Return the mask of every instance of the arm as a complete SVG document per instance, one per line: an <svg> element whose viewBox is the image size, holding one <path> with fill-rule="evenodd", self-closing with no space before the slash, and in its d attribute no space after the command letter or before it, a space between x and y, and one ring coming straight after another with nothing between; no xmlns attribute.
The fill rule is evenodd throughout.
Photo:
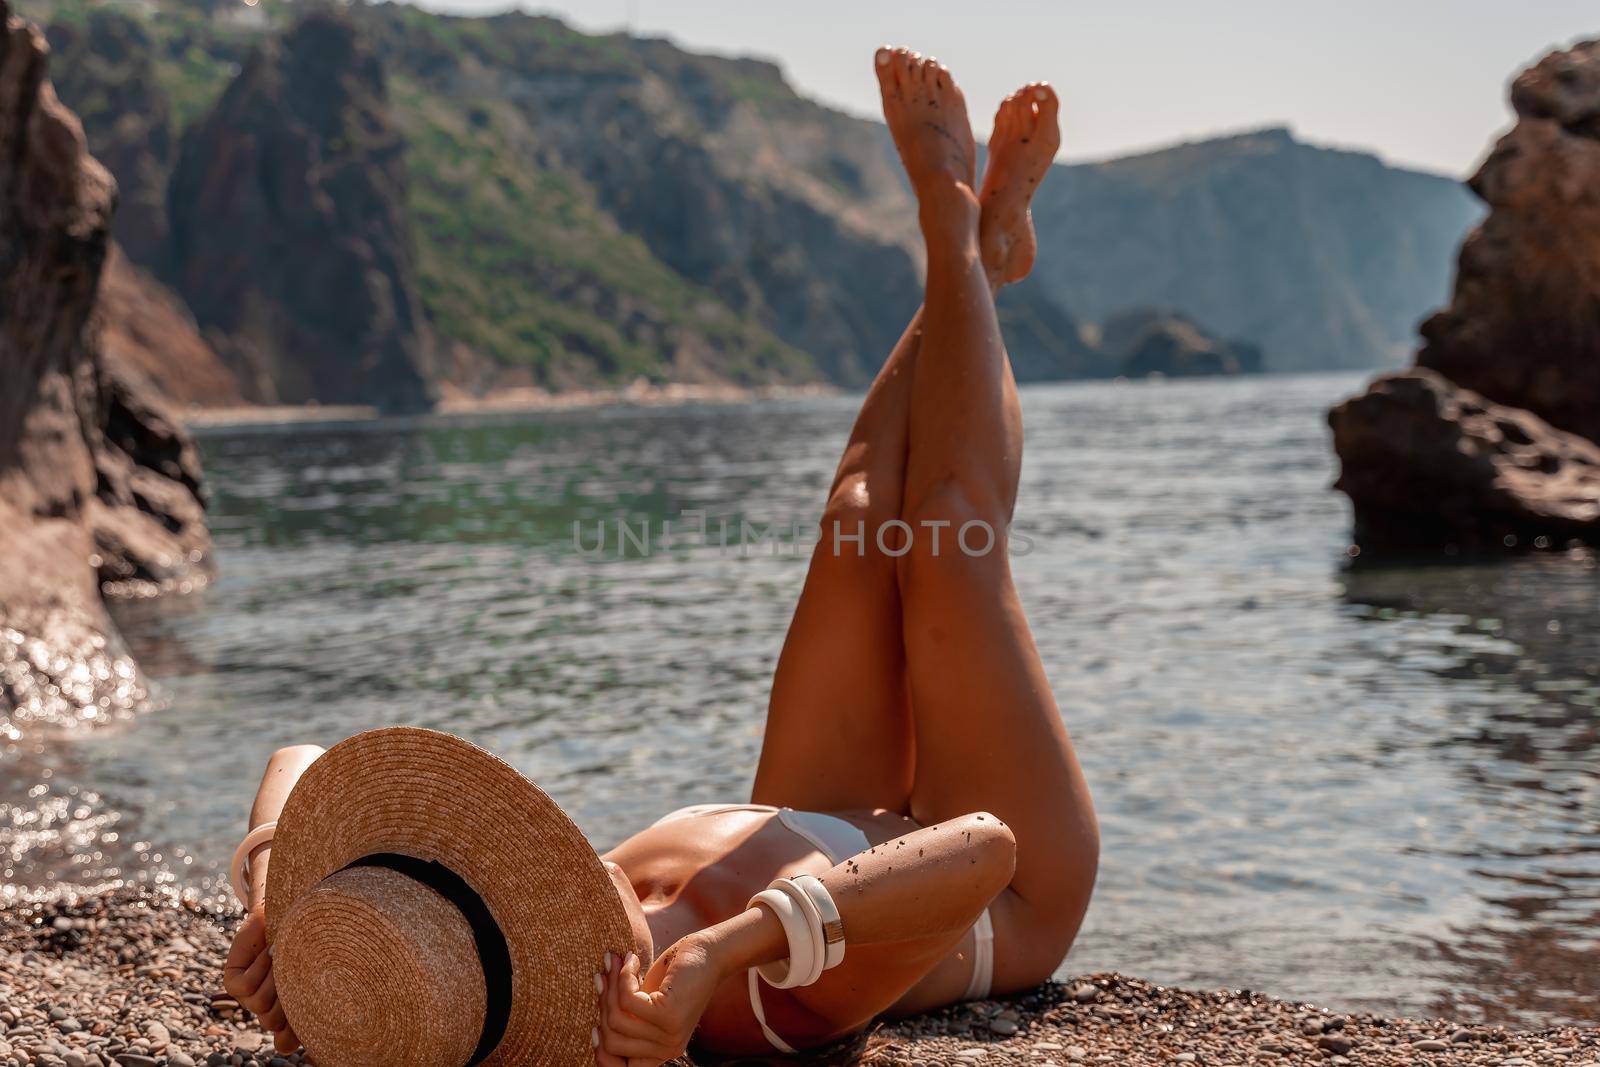
<svg viewBox="0 0 1600 1067"><path fill-rule="evenodd" d="M920 829L843 861L820 877L838 906L849 946L863 946L959 935L1009 882L1015 863L1015 843L1009 829L991 814L979 813ZM759 906L677 941L639 980L637 957L615 963L605 982L603 1042L596 1056L603 1067L637 1067L664 1062L683 1052L713 992L721 982L749 968L783 959L789 950L780 922L768 909Z"/></svg>
<svg viewBox="0 0 1600 1067"><path fill-rule="evenodd" d="M264 823L277 820L294 786L304 772L324 751L319 745L300 745L280 749L270 758L252 806L248 828L252 830ZM251 852L250 859L250 878L249 893L253 911L258 909L265 897L266 877L271 848L270 841Z"/></svg>
<svg viewBox="0 0 1600 1067"><path fill-rule="evenodd" d="M258 1016L263 1026L274 1034L275 1047L281 1052L293 1052L300 1042L289 1026L277 998L265 932L264 902L271 845L267 842L250 853L249 912L236 933L224 970L224 985L229 994ZM249 829L277 819L298 779L323 750L312 744L279 749L270 759L251 809Z"/></svg>

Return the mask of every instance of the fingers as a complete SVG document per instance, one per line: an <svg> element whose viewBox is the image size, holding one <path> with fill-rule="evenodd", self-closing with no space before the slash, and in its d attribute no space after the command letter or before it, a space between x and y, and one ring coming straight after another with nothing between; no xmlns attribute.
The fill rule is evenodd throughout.
<svg viewBox="0 0 1600 1067"><path fill-rule="evenodd" d="M267 948L264 912L259 909L249 913L236 932L225 963L224 973L246 970Z"/></svg>
<svg viewBox="0 0 1600 1067"><path fill-rule="evenodd" d="M241 1002L256 992L271 967L271 960L266 943L264 914L258 910L250 914L238 929L224 966L224 987L230 995Z"/></svg>
<svg viewBox="0 0 1600 1067"><path fill-rule="evenodd" d="M614 965L612 972L605 979L602 1000L602 1013L605 1031L630 1037L648 1039L659 1035L659 1028L631 1014L630 1007L625 1007L623 1001L627 989L620 966Z"/></svg>
<svg viewBox="0 0 1600 1067"><path fill-rule="evenodd" d="M652 1067L673 1058L681 1051L675 1047L675 1039L670 1033L633 1013L633 1008L647 1006L650 999L639 990L637 977L638 957L630 952L626 960L614 957L611 969L604 982L604 991L601 996L602 1023L598 1053L603 1052L615 1061L628 1064L645 1063Z"/></svg>
<svg viewBox="0 0 1600 1067"><path fill-rule="evenodd" d="M631 997L643 995L639 973L641 962L637 954L629 953L625 961L619 970L620 983L625 993Z"/></svg>
<svg viewBox="0 0 1600 1067"><path fill-rule="evenodd" d="M666 987L670 972L670 953L657 961L642 980L638 974L642 961L635 955L630 957L630 965L623 968L621 975L623 1001L628 1011L662 1029L669 1028L677 1021L666 1006Z"/></svg>
<svg viewBox="0 0 1600 1067"><path fill-rule="evenodd" d="M677 952L677 946L675 945L656 958L648 973L641 981L637 974L637 967L633 968L633 983L644 993L652 996L664 986L670 974Z"/></svg>
<svg viewBox="0 0 1600 1067"><path fill-rule="evenodd" d="M300 1048L301 1042L292 1027L287 1027L274 1033L274 1046L276 1051L286 1055L292 1053Z"/></svg>
<svg viewBox="0 0 1600 1067"><path fill-rule="evenodd" d="M254 997L263 982L270 974L272 962L270 956L263 951L243 970L224 970L224 987L228 993L246 1007L250 1007L248 1001Z"/></svg>
<svg viewBox="0 0 1600 1067"><path fill-rule="evenodd" d="M631 1063L635 1060L644 1060L653 1065L658 1065L677 1056L680 1051L659 1040L650 1040L627 1037L613 1033L603 1033L601 1048L610 1054L625 1058Z"/></svg>
<svg viewBox="0 0 1600 1067"><path fill-rule="evenodd" d="M276 994L275 976L269 973L257 991L249 1001L240 1001L243 1005L256 1014L263 1027L271 1032L287 1028L287 1022Z"/></svg>
<svg viewBox="0 0 1600 1067"><path fill-rule="evenodd" d="M260 1016L260 1024L269 1031L276 1033L287 1030L289 1025L281 1002L275 999L273 1003L264 1014Z"/></svg>
<svg viewBox="0 0 1600 1067"><path fill-rule="evenodd" d="M638 976L639 962L635 956L631 970L625 970L623 977L629 1009L645 1018L654 1020L660 1025L670 1025L673 1018L666 1007L671 981L670 964L659 960L642 979Z"/></svg>

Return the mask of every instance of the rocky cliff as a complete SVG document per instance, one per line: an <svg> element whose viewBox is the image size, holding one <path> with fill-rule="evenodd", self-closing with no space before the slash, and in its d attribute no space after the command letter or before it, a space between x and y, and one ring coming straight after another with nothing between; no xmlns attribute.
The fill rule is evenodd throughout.
<svg viewBox="0 0 1600 1067"><path fill-rule="evenodd" d="M519 14L455 19L401 4L347 9L381 62L383 89L354 90L354 113L374 123L383 105L404 146L403 221L415 250L414 295L441 349L432 376L448 387L593 385L637 379L756 383L817 378L860 384L878 365L921 295L914 209L882 124L847 117L802 98L767 61L695 55L664 41L582 34L555 19ZM1264 349L1268 370L1395 363L1416 320L1446 296L1449 252L1474 217L1470 197L1453 182L1386 167L1370 156L1298 145L1284 131L1264 131L1098 164L1055 168L1036 205L1042 246L1036 276L1003 294L1001 312L1018 375L1028 381L1114 374L1118 368L1081 340L1078 319L1102 320L1138 307L1162 306ZM182 4L103 11L84 0L33 0L54 9L58 36L76 59L67 99L90 113L89 135L131 189L161 172L163 113L192 146L182 189L169 180L170 202L189 217L168 265L136 252L139 264L163 266L252 396L297 400L336 383L312 379L281 322L309 322L329 312L274 264L319 246L296 237L311 217L279 218L270 197L246 191L224 208L233 246L210 248L193 236L217 204L200 204L193 174L210 170L208 193L220 197L267 132L243 122L240 94L281 113L294 153L315 142L319 162L339 155L333 138L285 106L291 64L275 23L253 31ZM347 87L362 84L366 49L354 44L305 74ZM344 323L316 328L346 352L325 345L314 365L361 382ZM242 57L265 39L277 61L263 69ZM359 299L339 307L386 316L386 301ZM347 210L316 214L317 226L351 226ZM369 191L381 200L398 189L383 175ZM388 157L352 153L384 170Z"/></svg>
<svg viewBox="0 0 1600 1067"><path fill-rule="evenodd" d="M914 209L882 125L840 115L799 97L769 62L693 55L664 42L582 35L555 20L514 14L487 19L443 18L401 5L352 10L383 61L389 111L406 144L406 213L416 248L417 293L442 350L436 375L446 384L478 391L501 385L589 385L633 379L760 382L825 378L848 384L864 381L890 346L921 295ZM111 16L58 0L58 36L87 59L72 86L95 116L90 139L136 170L156 171L150 160L118 151L117 135L149 120L115 114L117 78L138 79L152 63L175 123L219 108L225 70L242 53L238 33L180 7ZM1104 375L1112 370L1082 339L1067 298L1032 281L1004 293L1001 310L1019 377L1034 380ZM243 331L270 354L282 345L195 308L250 395L269 397L290 367L232 342ZM251 302L295 311L285 293L249 293L241 280L217 304L224 310ZM209 280L221 265L213 257L186 268L192 246L184 244L166 269L188 296L181 270ZM270 289L271 276L251 275L250 287ZM250 138L207 142L232 151ZM142 36L115 20L141 18Z"/></svg>
<svg viewBox="0 0 1600 1067"><path fill-rule="evenodd" d="M388 412L424 410L433 403L433 344L417 289L407 195L404 143L391 118L382 67L348 20L328 11L304 17L282 40L266 39L205 120L186 132L168 193L170 228L168 274L215 346L253 399L271 402L371 403Z"/></svg>
<svg viewBox="0 0 1600 1067"><path fill-rule="evenodd" d="M1335 485L1356 502L1354 540L1365 550L1426 550L1443 546L1462 551L1566 548L1570 542L1600 539L1600 445L1557 429L1527 410L1494 403L1424 368L1378 378L1365 393L1335 408L1329 416L1343 470Z"/></svg>
<svg viewBox="0 0 1600 1067"><path fill-rule="evenodd" d="M588 313L623 333L616 343L562 339L593 359L692 330L705 351L690 364L735 380L816 375L847 385L870 380L921 299L919 250L914 205L883 127L820 107L796 94L773 63L692 54L661 40L586 36L551 18L512 13L486 18L444 18L401 5L369 7L362 16L389 68L414 91L396 96L417 156L428 160L418 191L427 290L445 331L470 337L497 302L465 289L462 278L490 275L461 238L523 234L515 255L499 258L498 284L515 284L532 311L541 297L558 297L560 309L543 312L558 323ZM1053 377L1078 376L1090 365L1069 312L1055 296L1034 287L1006 294L1006 310L1016 323L1019 364ZM502 207L477 191L510 163L518 173L505 184L526 194ZM516 362L518 336L506 345L491 334L485 340L502 362ZM681 377L683 359L673 356L673 376ZM442 159L474 161L472 169Z"/></svg>
<svg viewBox="0 0 1600 1067"><path fill-rule="evenodd" d="M97 305L101 350L106 365L123 370L123 378L145 378L160 395L180 406L227 407L246 403L235 375L201 336L184 302L148 271L134 264L120 248L113 245L103 272Z"/></svg>
<svg viewBox="0 0 1600 1067"><path fill-rule="evenodd" d="M1099 327L1098 345L1119 374L1128 377L1186 377L1232 375L1261 372L1262 354L1259 348L1247 342L1223 340L1212 335L1196 322L1180 314L1149 309L1138 309L1115 316Z"/></svg>
<svg viewBox="0 0 1600 1067"><path fill-rule="evenodd" d="M1097 322L1142 306L1172 309L1223 335L1257 345L1269 371L1396 366L1406 358L1417 323L1449 294L1451 253L1478 214L1468 194L1453 180L1387 166L1369 154L1307 146L1279 128L1190 144L1101 163L1058 167L1038 193L1034 213L1042 247L1036 270L1042 282L1080 317Z"/></svg>
<svg viewBox="0 0 1600 1067"><path fill-rule="evenodd" d="M1366 393L1335 408L1329 415L1342 468L1337 486L1353 499L1358 544L1380 548L1563 548L1573 541L1600 542L1600 351L1600 40L1553 53L1515 79L1511 95L1519 122L1496 146L1470 184L1489 206L1490 214L1462 245L1455 293L1447 309L1427 320L1415 370L1375 381Z"/></svg>
<svg viewBox="0 0 1600 1067"><path fill-rule="evenodd" d="M1510 94L1517 125L1498 142L1471 181L1471 189L1488 205L1489 214L1461 247L1454 300L1422 326L1425 344L1416 362L1495 400L1531 410L1558 427L1600 441L1600 40L1551 54L1516 78Z"/></svg>
<svg viewBox="0 0 1600 1067"><path fill-rule="evenodd" d="M107 367L100 355L93 311L108 246L115 187L108 173L88 155L78 120L59 103L46 76L46 44L40 31L16 18L0 0L0 362L0 524L4 539L0 562L0 720L72 723L111 715L138 703L144 695L106 613L101 591L148 593L204 578L209 543L200 496L198 464L191 443L136 381Z"/></svg>
<svg viewBox="0 0 1600 1067"><path fill-rule="evenodd" d="M111 8L93 8L82 21L53 23L48 30L54 84L81 120L97 159L112 172L118 185L119 201L113 225L114 236L137 262L157 267L164 259L168 234L166 188L176 150L169 96L158 80L153 42L143 24L131 15Z"/></svg>

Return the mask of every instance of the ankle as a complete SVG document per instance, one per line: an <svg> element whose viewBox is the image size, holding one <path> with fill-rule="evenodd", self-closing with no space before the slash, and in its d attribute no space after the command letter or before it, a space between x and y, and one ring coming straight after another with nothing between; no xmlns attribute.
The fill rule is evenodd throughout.
<svg viewBox="0 0 1600 1067"><path fill-rule="evenodd" d="M956 183L932 195L923 195L919 202L919 224L931 259L947 254L965 257L978 255L980 210L977 199L967 185Z"/></svg>

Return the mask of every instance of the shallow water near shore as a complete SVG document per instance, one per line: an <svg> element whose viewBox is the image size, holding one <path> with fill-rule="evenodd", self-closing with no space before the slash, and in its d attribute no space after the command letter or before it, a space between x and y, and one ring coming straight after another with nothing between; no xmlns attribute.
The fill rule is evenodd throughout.
<svg viewBox="0 0 1600 1067"><path fill-rule="evenodd" d="M1039 645L1096 796L1105 844L1099 887L1085 931L1062 973L1114 969L1170 983L1253 988L1331 1005L1529 1025L1600 1020L1600 819L1600 574L1571 558L1389 570L1348 566L1348 504L1328 488L1335 471L1322 411L1361 382L1349 375L1176 383L1055 385L1024 390L1028 450L1013 562ZM600 844L612 843L682 803L744 798L754 766L770 675L805 569L805 551L784 541L813 523L858 399L834 397L715 408L627 409L336 426L210 429L202 437L222 576L195 597L120 607L119 620L160 701L141 717L69 736L14 738L0 757L0 863L18 884L144 876L214 891L269 751L399 721L457 731L493 749L541 782ZM674 525L674 544L617 548L616 517ZM739 551L739 519L786 532ZM604 519L607 549L596 557L574 546L574 520L588 549Z"/></svg>

